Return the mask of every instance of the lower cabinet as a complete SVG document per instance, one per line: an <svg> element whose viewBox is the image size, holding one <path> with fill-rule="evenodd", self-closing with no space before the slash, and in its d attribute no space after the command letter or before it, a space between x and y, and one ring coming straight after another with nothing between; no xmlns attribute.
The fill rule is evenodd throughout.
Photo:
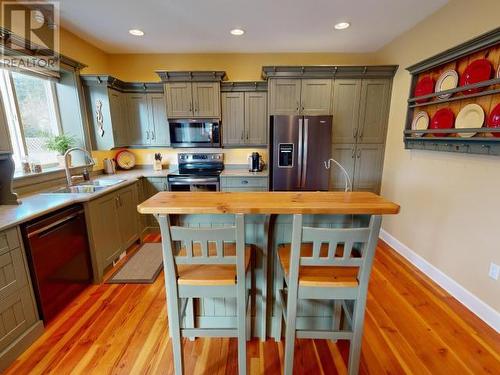
<svg viewBox="0 0 500 375"><path fill-rule="evenodd" d="M168 184L167 177L148 177L143 179L143 189L144 193L143 200L145 200L151 197L157 193L163 191L168 191ZM146 227L158 227L158 223L153 215L141 215Z"/></svg>
<svg viewBox="0 0 500 375"><path fill-rule="evenodd" d="M139 239L139 214L137 210L138 198L137 183L116 191L86 203L87 228L88 227L94 273L94 281L101 282L105 269L135 242Z"/></svg>
<svg viewBox="0 0 500 375"><path fill-rule="evenodd" d="M43 333L43 324L39 318L25 254L18 227L0 232L0 372L6 368L30 345Z"/></svg>
<svg viewBox="0 0 500 375"><path fill-rule="evenodd" d="M234 177L227 177L221 176L220 181L221 187L220 185L221 191L245 192L258 191L268 191L268 178L265 176Z"/></svg>
<svg viewBox="0 0 500 375"><path fill-rule="evenodd" d="M346 170L351 180L354 191L367 191L379 193L382 174L384 146L383 144L334 144L332 152L333 158L339 162ZM345 177L340 168L332 163L330 175L330 190L344 190L345 186Z"/></svg>

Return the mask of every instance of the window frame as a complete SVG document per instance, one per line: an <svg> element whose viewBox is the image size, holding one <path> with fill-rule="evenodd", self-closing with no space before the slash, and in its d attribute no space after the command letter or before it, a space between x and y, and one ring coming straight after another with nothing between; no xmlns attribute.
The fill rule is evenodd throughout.
<svg viewBox="0 0 500 375"><path fill-rule="evenodd" d="M23 123L14 81L11 71L3 68L1 72L2 78L2 83L6 88L9 103L3 102L4 107L9 106L9 110L3 110L9 114L13 117L8 121L8 125L12 146L17 152L21 159L29 156L24 130L24 125ZM49 109L50 120L55 122L55 128L59 135L64 133L62 125L60 110L56 87L56 82L47 79L44 83ZM51 163L43 163L42 168L51 168L59 166L56 161ZM33 77L32 75L21 72L17 73ZM44 81L44 79L36 76L35 77Z"/></svg>

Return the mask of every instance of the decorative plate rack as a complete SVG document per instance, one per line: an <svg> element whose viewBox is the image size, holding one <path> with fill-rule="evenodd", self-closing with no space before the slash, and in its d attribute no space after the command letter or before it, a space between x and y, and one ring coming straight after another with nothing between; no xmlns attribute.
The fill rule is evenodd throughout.
<svg viewBox="0 0 500 375"><path fill-rule="evenodd" d="M405 149L412 149L479 154L500 155L500 27L494 30L407 68L412 77L404 136Z"/></svg>

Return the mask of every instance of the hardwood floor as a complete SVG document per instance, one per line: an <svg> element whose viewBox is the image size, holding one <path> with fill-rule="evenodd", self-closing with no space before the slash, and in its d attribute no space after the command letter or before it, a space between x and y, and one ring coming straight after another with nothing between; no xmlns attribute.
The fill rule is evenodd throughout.
<svg viewBox="0 0 500 375"><path fill-rule="evenodd" d="M385 244L380 242L370 283L360 370L360 374L500 374L500 336L439 287L418 271ZM152 285L132 285L106 284L90 287L49 326L44 335L4 373L11 374L173 374L170 342L168 338L163 277L159 277ZM185 341L186 374L237 374L237 344L236 339L220 339L198 339L193 342ZM341 341L335 344L325 340L296 340L295 370L297 374L345 374L348 344ZM283 345L270 339L265 344L255 339L248 343L248 366L251 374L280 374L283 358ZM148 241L157 241L160 236L149 236Z"/></svg>

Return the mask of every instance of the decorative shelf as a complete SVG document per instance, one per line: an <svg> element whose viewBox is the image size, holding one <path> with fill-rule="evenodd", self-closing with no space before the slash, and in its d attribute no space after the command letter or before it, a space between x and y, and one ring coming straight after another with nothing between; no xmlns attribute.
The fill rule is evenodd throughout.
<svg viewBox="0 0 500 375"><path fill-rule="evenodd" d="M500 101L500 77L497 77L500 61L500 27L489 32L411 66L407 68L412 77L405 128L403 134L403 138L406 149L417 149L431 151L453 152L488 155L500 155L500 137L496 137L491 134L500 134L500 128L490 128L485 125L490 112ZM460 75L469 63L480 58L488 58L492 64L495 77L489 80L417 97L410 96L414 93L417 82L423 77L429 75L436 79L444 70L453 69ZM414 117L421 110L425 111L430 117L438 110L447 106L455 113L455 119L461 108L470 103L480 104L485 113L485 122L481 128L465 128L412 130L411 128ZM461 137L459 133L476 133L470 137ZM479 92L467 93L468 89L483 89ZM440 95L451 94L449 98L439 99ZM426 98L428 102L416 103ZM451 136L435 136L447 133Z"/></svg>
<svg viewBox="0 0 500 375"><path fill-rule="evenodd" d="M163 84L160 82L125 82L118 79L112 76L108 75L80 75L81 80L84 85L89 86L105 86L121 92L136 93L140 92L147 93L163 93Z"/></svg>

